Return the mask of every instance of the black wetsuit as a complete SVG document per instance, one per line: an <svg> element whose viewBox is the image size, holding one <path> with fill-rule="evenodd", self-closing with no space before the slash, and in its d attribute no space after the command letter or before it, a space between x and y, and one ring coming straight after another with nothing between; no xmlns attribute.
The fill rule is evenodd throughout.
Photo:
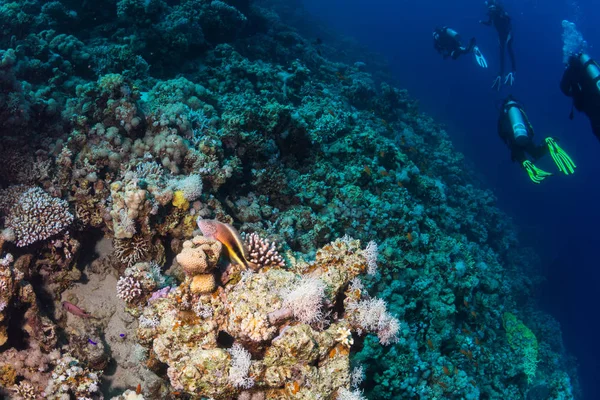
<svg viewBox="0 0 600 400"><path fill-rule="evenodd" d="M593 133L600 141L600 90L597 86L598 79L594 80L586 73L586 68L589 63L596 63L591 59L584 65L578 56L572 56L569 61L560 83L561 90L565 95L573 98L573 105L577 110L586 114L590 120Z"/></svg>
<svg viewBox="0 0 600 400"><path fill-rule="evenodd" d="M488 12L488 21L481 21L482 24L489 26L493 24L499 36L500 52L500 76L504 76L505 53L507 50L511 61L512 72L516 72L516 64L512 46L513 40L511 19L507 12L503 8L498 5L494 5L493 7L489 7Z"/></svg>
<svg viewBox="0 0 600 400"><path fill-rule="evenodd" d="M475 45L475 39L472 38L467 48L461 45L460 37L457 32L446 27L440 29L436 29L434 36L434 47L444 58L452 57L452 59L456 59L461 55L471 53Z"/></svg>
<svg viewBox="0 0 600 400"><path fill-rule="evenodd" d="M503 141L509 148L511 152L511 161L521 164L528 159L527 154L531 156L534 162L548 153L548 149L547 145L543 144L536 146L533 141L534 131L526 115L519 104L510 99L504 102L504 104L498 120L498 134ZM518 144L514 137L513 127L509 115L509 110L516 106L521 113L526 127L528 139L527 143L523 145Z"/></svg>

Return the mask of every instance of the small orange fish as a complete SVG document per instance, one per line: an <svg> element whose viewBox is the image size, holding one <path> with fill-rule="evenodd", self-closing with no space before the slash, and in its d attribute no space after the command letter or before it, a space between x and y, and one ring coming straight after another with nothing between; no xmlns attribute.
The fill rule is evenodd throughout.
<svg viewBox="0 0 600 400"><path fill-rule="evenodd" d="M467 350L462 349L461 348L460 353L464 355L468 358L470 359L468 360L472 360L472 353L471 351L467 351Z"/></svg>
<svg viewBox="0 0 600 400"><path fill-rule="evenodd" d="M141 384L138 384L136 388L136 394L139 395L141 394L142 390Z"/></svg>

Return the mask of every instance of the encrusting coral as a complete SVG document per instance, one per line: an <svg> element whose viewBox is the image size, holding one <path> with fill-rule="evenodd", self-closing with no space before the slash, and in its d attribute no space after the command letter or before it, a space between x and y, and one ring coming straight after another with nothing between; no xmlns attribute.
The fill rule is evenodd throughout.
<svg viewBox="0 0 600 400"><path fill-rule="evenodd" d="M164 297L157 299L142 310L144 321L151 320L156 322L140 324L137 334L140 340L159 361L168 365L168 375L174 388L192 395L223 399L234 398L249 389L268 398L313 398L334 396L341 388L349 387L350 377L349 350L353 343L352 309L345 312L337 300L351 281L367 271L367 259L357 240L343 238L322 249L316 261L306 263L306 272L302 274L283 269L276 263L257 270L240 270L226 283L217 287L215 293L193 292L194 283L187 280ZM186 243L177 258L186 271L198 272L197 265L202 264L200 272L205 273L209 264L215 265L220 256L221 248L214 245L212 240L199 236ZM385 315L391 331L388 343L393 342L400 323L393 317ZM226 332L236 343L229 351L223 348L219 332ZM381 330L383 326L364 325L362 332ZM203 315L190 310L211 310Z"/></svg>

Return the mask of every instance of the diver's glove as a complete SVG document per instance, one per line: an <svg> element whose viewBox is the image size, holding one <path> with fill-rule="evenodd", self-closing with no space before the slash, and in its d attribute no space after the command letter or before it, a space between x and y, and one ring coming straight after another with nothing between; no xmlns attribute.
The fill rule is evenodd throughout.
<svg viewBox="0 0 600 400"><path fill-rule="evenodd" d="M496 88L499 92L502 85L502 78L500 75L496 77L491 88L493 89Z"/></svg>
<svg viewBox="0 0 600 400"><path fill-rule="evenodd" d="M504 84L507 84L511 86L514 84L515 77L515 73L513 72L509 72L511 73L507 74L504 80Z"/></svg>
<svg viewBox="0 0 600 400"><path fill-rule="evenodd" d="M487 68L488 66L487 62L485 58L478 47L479 46L474 46L472 51L473 51L474 56L477 63L481 68Z"/></svg>
<svg viewBox="0 0 600 400"><path fill-rule="evenodd" d="M538 184L542 181L547 177L553 175L536 167L531 161L527 160L522 163L524 169L528 172L529 177L533 183Z"/></svg>
<svg viewBox="0 0 600 400"><path fill-rule="evenodd" d="M567 175L573 174L576 167L573 161L570 157L557 143L553 137L549 137L544 140L547 145L551 156L560 171Z"/></svg>

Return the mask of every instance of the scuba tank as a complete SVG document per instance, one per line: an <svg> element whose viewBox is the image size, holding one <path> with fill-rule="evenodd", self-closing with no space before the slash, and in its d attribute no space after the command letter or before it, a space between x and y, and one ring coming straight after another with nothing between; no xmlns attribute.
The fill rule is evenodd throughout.
<svg viewBox="0 0 600 400"><path fill-rule="evenodd" d="M584 66L586 75L595 83L597 89L600 90L600 70L597 64L593 61L589 55L585 53L580 53L579 60L582 64Z"/></svg>
<svg viewBox="0 0 600 400"><path fill-rule="evenodd" d="M454 39L457 39L459 35L458 32L450 28L447 28L445 29L447 34Z"/></svg>
<svg viewBox="0 0 600 400"><path fill-rule="evenodd" d="M529 136L527 127L527 123L521 110L516 101L510 100L505 105L507 112L513 135L513 137L517 145L522 146L526 145L529 140Z"/></svg>

